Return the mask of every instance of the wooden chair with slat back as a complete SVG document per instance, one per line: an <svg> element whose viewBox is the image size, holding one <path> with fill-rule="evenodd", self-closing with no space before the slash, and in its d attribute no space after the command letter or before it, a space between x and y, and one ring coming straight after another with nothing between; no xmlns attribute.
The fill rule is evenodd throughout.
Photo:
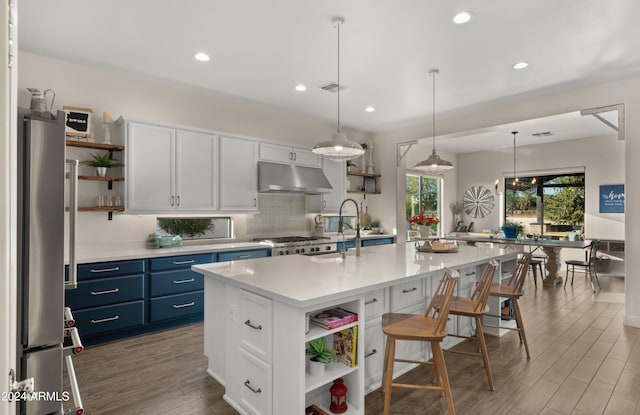
<svg viewBox="0 0 640 415"><path fill-rule="evenodd" d="M511 276L506 284L495 283L491 285L489 295L496 297L506 298L511 300L514 312L514 316L516 321L516 328L502 327L500 328L515 330L519 333L520 343L524 344L527 357L530 360L530 354L527 341L521 312L519 307L518 300L524 293L523 286L528 272L531 253L524 253L519 259Z"/></svg>
<svg viewBox="0 0 640 415"><path fill-rule="evenodd" d="M473 343L477 343L479 347L476 352L472 352L458 349L444 349L445 352L468 355L482 358L487 376L490 390L494 391L495 389L490 367L487 348L482 327L484 315L490 310L487 304L489 294L495 272L498 266L498 262L494 260L490 260L470 297L453 297L449 310L449 314L475 318L476 326L476 336L469 336L449 333L449 336L467 339Z"/></svg>
<svg viewBox="0 0 640 415"><path fill-rule="evenodd" d="M450 305L459 275L457 271L447 268L434 293L424 315L396 313L385 313L382 318L382 330L387 337L383 370L384 408L384 415L389 415L392 387L416 389L435 390L443 392L446 399L450 415L454 415L455 411L444 358L440 344L448 332L447 323ZM412 363L433 366L436 379L435 384L421 385L393 383L394 362ZM433 355L433 361L423 361L395 358L395 348L396 340L430 342Z"/></svg>

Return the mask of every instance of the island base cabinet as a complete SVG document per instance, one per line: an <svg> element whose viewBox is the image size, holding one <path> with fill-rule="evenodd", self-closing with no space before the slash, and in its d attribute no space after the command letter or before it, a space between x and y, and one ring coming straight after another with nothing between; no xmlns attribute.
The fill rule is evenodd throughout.
<svg viewBox="0 0 640 415"><path fill-rule="evenodd" d="M364 349L364 355L365 363L364 367L365 377L365 393L368 393L380 387L381 385L384 361L384 354L386 342L386 337L382 331L381 325L382 319L379 318L366 322Z"/></svg>
<svg viewBox="0 0 640 415"><path fill-rule="evenodd" d="M236 385L239 392L239 398L240 404L249 414L256 415L272 415L272 375L271 366L244 350L239 349L239 375L236 379L240 384Z"/></svg>

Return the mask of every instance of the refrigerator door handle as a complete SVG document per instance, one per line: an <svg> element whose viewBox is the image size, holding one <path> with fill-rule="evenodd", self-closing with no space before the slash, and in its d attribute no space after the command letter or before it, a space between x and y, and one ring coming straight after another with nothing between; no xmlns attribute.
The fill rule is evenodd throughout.
<svg viewBox="0 0 640 415"><path fill-rule="evenodd" d="M77 289L77 274L76 251L76 225L78 208L77 208L78 169L79 161L72 159L67 159L66 164L70 165L69 206L69 273L69 281L65 282L65 289Z"/></svg>
<svg viewBox="0 0 640 415"><path fill-rule="evenodd" d="M75 369L73 364L71 355L65 355L65 361L69 378L69 381L73 398L74 407L64 412L66 414L70 413L73 414L84 414L84 408L81 397L76 376Z"/></svg>

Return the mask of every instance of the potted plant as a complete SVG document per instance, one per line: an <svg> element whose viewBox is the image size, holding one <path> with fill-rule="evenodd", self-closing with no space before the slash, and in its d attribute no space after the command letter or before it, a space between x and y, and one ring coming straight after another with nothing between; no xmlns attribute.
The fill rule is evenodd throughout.
<svg viewBox="0 0 640 415"><path fill-rule="evenodd" d="M379 233L379 221L372 221L370 224L371 229L373 234L375 234Z"/></svg>
<svg viewBox="0 0 640 415"><path fill-rule="evenodd" d="M322 338L315 339L308 342L308 346L306 350L306 354L311 356L309 364L309 373L313 376L321 376L324 374L325 366L331 362L338 362L335 350L328 347L326 337L320 337Z"/></svg>
<svg viewBox="0 0 640 415"><path fill-rule="evenodd" d="M348 160L346 161L347 171L351 172L356 171L358 167L356 163L355 162L351 160Z"/></svg>
<svg viewBox="0 0 640 415"><path fill-rule="evenodd" d="M523 232L524 228L523 224L514 222L505 222L502 227L502 230L506 238L516 238Z"/></svg>
<svg viewBox="0 0 640 415"><path fill-rule="evenodd" d="M82 164L88 165L96 168L96 175L100 177L105 177L107 172L107 168L122 166L118 161L112 158L112 152L107 151L103 154L95 153L91 153L91 159L82 162Z"/></svg>

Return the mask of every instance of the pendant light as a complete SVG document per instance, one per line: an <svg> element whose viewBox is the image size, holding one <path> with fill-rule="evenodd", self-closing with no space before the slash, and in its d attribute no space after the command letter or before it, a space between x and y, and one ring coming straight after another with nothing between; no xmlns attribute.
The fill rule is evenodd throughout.
<svg viewBox="0 0 640 415"><path fill-rule="evenodd" d="M337 27L338 37L337 82L337 99L338 103L337 108L337 130L330 140L324 141L317 144L312 149L313 153L318 154L326 158L342 161L351 160L360 157L365 151L359 143L352 141L341 131L340 118L340 91L341 87L340 80L340 26L345 23L343 17L336 17L332 19L333 26Z"/></svg>
<svg viewBox="0 0 640 415"><path fill-rule="evenodd" d="M435 129L435 78L439 71L438 69L433 69L428 72L433 79L433 101L432 124L433 147L431 155L427 159L420 162L414 166L414 169L425 171L429 173L441 174L454 168L451 162L442 159L436 154L435 143L435 136L436 138Z"/></svg>
<svg viewBox="0 0 640 415"><path fill-rule="evenodd" d="M516 136L518 133L518 131L512 131L513 137L513 174L514 178L512 184L513 185L515 191L515 186L518 184L519 180L516 173Z"/></svg>

